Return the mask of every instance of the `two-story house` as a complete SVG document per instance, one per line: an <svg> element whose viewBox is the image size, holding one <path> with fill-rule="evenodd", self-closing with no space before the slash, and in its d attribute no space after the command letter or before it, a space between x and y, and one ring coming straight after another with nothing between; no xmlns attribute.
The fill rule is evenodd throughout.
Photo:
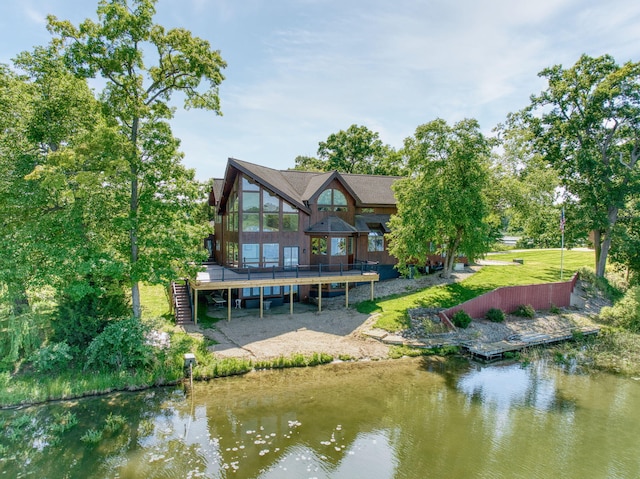
<svg viewBox="0 0 640 479"><path fill-rule="evenodd" d="M229 158L224 179L215 179L208 203L215 209L215 232L205 241L212 261L225 268L238 269L253 268L257 271L278 271L302 268L335 271L356 268L360 265L375 265L381 279L396 277L395 259L388 253L384 236L388 229L389 216L397 211L391 186L399 177L290 170L279 170ZM248 306L256 305L259 288L247 288L238 289L237 296ZM322 296L344 294L345 285L341 283L322 284ZM287 288L276 286L262 292L272 300L286 299L289 292ZM296 291L298 299L318 297L318 286L308 285Z"/></svg>

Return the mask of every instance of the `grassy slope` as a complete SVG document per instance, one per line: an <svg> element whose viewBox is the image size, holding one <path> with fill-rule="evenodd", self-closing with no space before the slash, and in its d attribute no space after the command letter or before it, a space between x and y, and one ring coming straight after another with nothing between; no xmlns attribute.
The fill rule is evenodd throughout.
<svg viewBox="0 0 640 479"><path fill-rule="evenodd" d="M403 329L407 324L407 309L418 307L450 307L468 300L498 287L505 286L542 283L560 281L560 250L532 250L523 252L492 255L487 259L509 262L516 258L524 259L523 265L485 266L477 273L459 283L431 287L410 294L396 295L358 304L358 310L365 313L377 311L382 313L375 326L392 331ZM586 251L565 251L563 263L563 280L569 280L575 271L584 266L590 266L594 261L594 253Z"/></svg>
<svg viewBox="0 0 640 479"><path fill-rule="evenodd" d="M140 286L140 290L142 309L142 313L143 319L148 319L159 318L169 314L168 298L162 285L152 285L141 283Z"/></svg>

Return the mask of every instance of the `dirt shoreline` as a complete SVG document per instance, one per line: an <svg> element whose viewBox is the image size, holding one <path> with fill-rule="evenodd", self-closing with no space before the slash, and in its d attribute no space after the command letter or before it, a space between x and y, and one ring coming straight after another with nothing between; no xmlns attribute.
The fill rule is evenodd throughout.
<svg viewBox="0 0 640 479"><path fill-rule="evenodd" d="M191 334L201 335L217 342L209 349L217 358L242 358L256 360L266 360L290 356L297 353L308 355L315 353L326 353L337 359L374 360L388 359L391 345L375 338L372 326L376 319L375 315L361 314L352 307L345 308L345 297L323 299L323 311L317 312L312 305L295 304L293 317L289 315L289 305L265 311L261 320L258 310L233 311L231 321L222 320L217 322L214 329L189 326L184 329ZM494 323L484 320L474 320L468 329L458 331L463 338L489 342L504 339L514 334L547 333L573 326L580 326L592 324L590 317L598 312L603 303L599 301L587 301L584 308L565 310L560 314L538 313L534 319L525 319L508 316L504 323ZM397 279L375 284L374 294L377 298L392 294L415 291L431 285L462 281L481 267L475 266L452 274L451 278L445 279L436 274L413 279ZM353 288L349 294L350 305L369 298L370 285Z"/></svg>

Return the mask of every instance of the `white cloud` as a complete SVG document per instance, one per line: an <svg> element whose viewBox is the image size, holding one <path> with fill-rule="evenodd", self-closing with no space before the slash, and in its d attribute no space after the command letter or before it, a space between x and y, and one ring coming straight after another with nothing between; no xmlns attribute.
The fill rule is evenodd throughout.
<svg viewBox="0 0 640 479"><path fill-rule="evenodd" d="M41 11L35 8L28 3L22 5L24 15L32 22L39 25L46 25L47 22L46 17L49 12L45 11Z"/></svg>

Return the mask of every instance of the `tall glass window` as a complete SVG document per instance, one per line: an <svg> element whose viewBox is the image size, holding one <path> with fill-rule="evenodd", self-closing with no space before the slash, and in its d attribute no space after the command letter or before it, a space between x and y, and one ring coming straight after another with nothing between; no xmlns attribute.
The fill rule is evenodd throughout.
<svg viewBox="0 0 640 479"><path fill-rule="evenodd" d="M279 212L279 198L267 191L268 190L263 190L263 212Z"/></svg>
<svg viewBox="0 0 640 479"><path fill-rule="evenodd" d="M312 238L311 245L311 250L312 254L317 255L327 255L327 242L326 238L314 237L316 238Z"/></svg>
<svg viewBox="0 0 640 479"><path fill-rule="evenodd" d="M260 231L259 222L260 217L258 213L242 213L242 230L245 232L256 232Z"/></svg>
<svg viewBox="0 0 640 479"><path fill-rule="evenodd" d="M242 217L242 231L248 232L259 231L259 222L260 200L259 192L250 192L244 191L242 194L242 208L243 212Z"/></svg>
<svg viewBox="0 0 640 479"><path fill-rule="evenodd" d="M368 225L370 230L368 237L368 252L380 252L384 251L384 232L380 226Z"/></svg>
<svg viewBox="0 0 640 479"><path fill-rule="evenodd" d="M243 209L242 207L243 212L254 212L256 213L260 211L260 198L259 193L253 192L243 192Z"/></svg>
<svg viewBox="0 0 640 479"><path fill-rule="evenodd" d="M260 256L259 252L260 246L259 244L242 244L242 259L243 267L258 267L260 260Z"/></svg>
<svg viewBox="0 0 640 479"><path fill-rule="evenodd" d="M264 243L263 246L263 261L265 267L278 266L279 264L279 243Z"/></svg>
<svg viewBox="0 0 640 479"><path fill-rule="evenodd" d="M331 256L346 256L347 252L347 239L343 237L331 237Z"/></svg>
<svg viewBox="0 0 640 479"><path fill-rule="evenodd" d="M262 199L263 217L263 221L262 230L266 232L275 232L280 230L279 205L279 198L268 191L263 189Z"/></svg>
<svg viewBox="0 0 640 479"><path fill-rule="evenodd" d="M230 231L238 231L238 196L235 190L231 192L227 208L228 209L227 220L227 229Z"/></svg>
<svg viewBox="0 0 640 479"><path fill-rule="evenodd" d="M282 231L298 231L299 219L298 210L294 207L283 201L282 208Z"/></svg>
<svg viewBox="0 0 640 479"><path fill-rule="evenodd" d="M227 246L227 252L226 250L227 258L227 263L232 266L237 266L238 262L238 242L226 242Z"/></svg>
<svg viewBox="0 0 640 479"><path fill-rule="evenodd" d="M259 185L250 179L244 176L243 175L242 182L242 190L245 191L259 191Z"/></svg>
<svg viewBox="0 0 640 479"><path fill-rule="evenodd" d="M296 245L295 247L283 247L283 263L285 267L293 267L299 265L299 249Z"/></svg>

